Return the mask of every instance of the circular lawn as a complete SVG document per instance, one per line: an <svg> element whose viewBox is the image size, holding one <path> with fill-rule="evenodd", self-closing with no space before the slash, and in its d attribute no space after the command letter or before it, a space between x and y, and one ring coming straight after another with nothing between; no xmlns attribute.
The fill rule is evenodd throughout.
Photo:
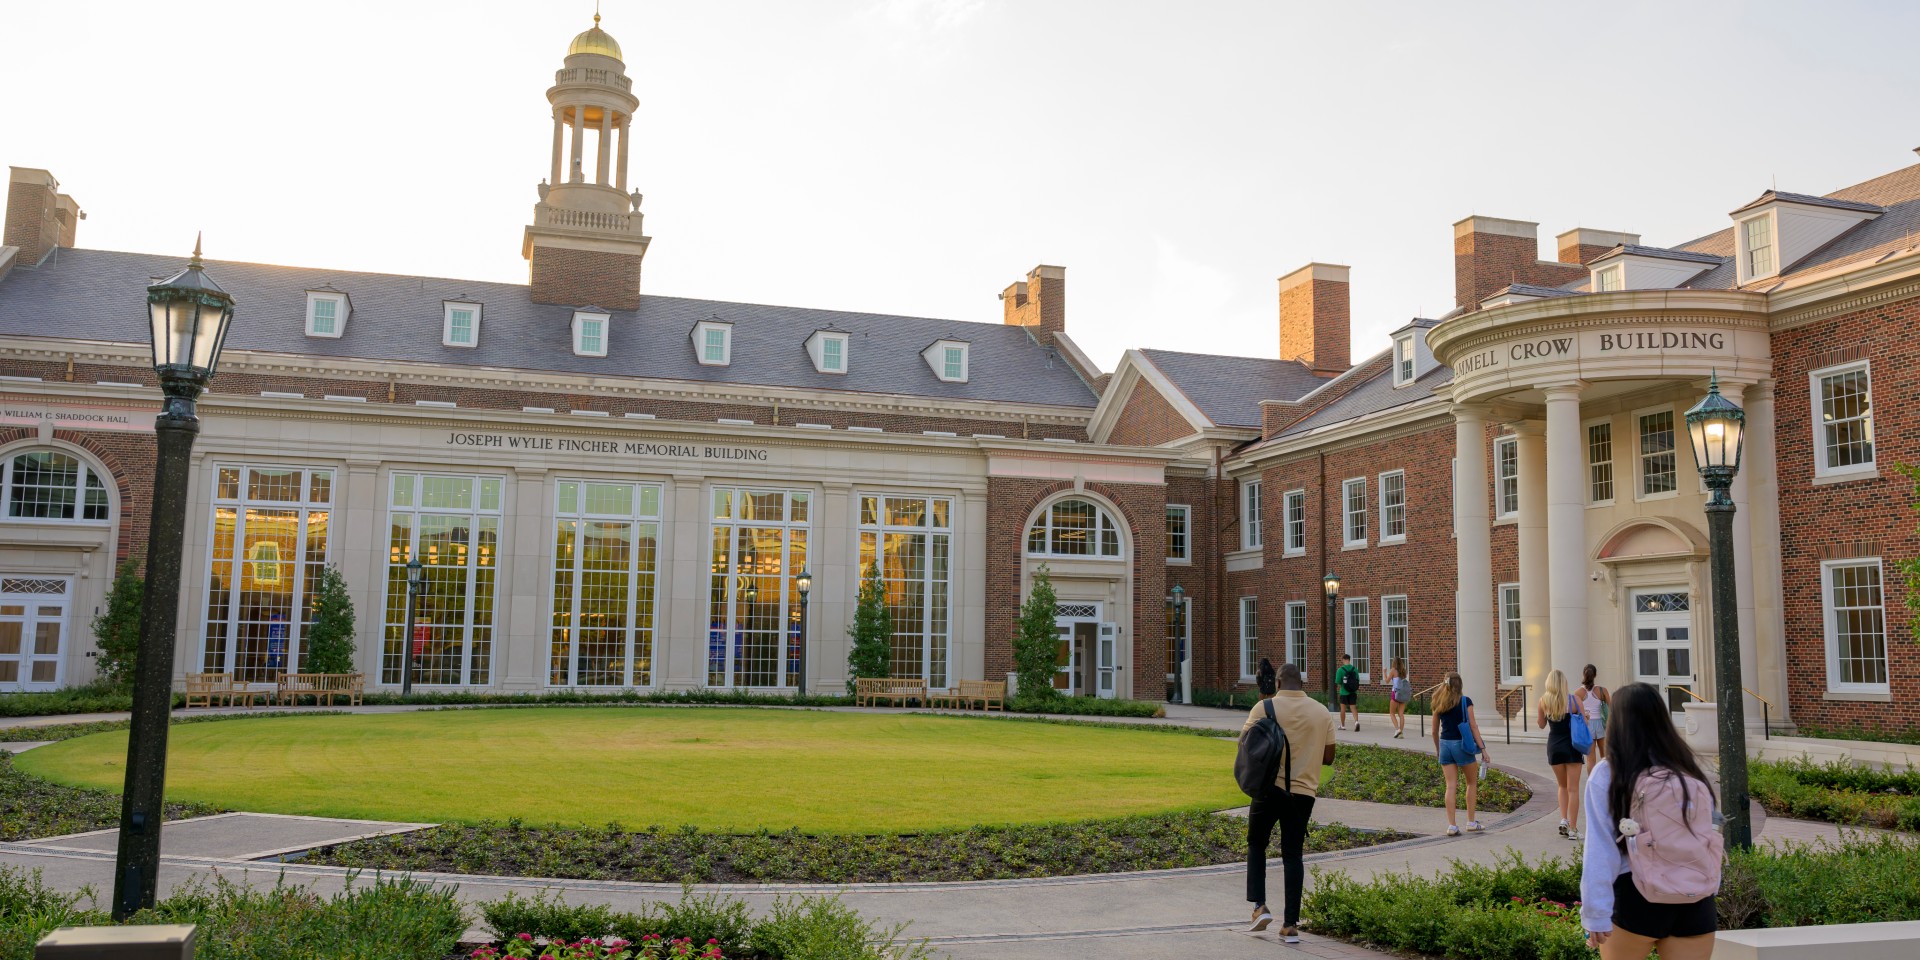
<svg viewBox="0 0 1920 960"><path fill-rule="evenodd" d="M931 716L735 708L549 707L344 715L279 716L251 721L175 725L170 734L167 797L243 811L404 821L520 821L537 824L676 828L684 825L721 833L795 829L828 833L910 833L981 825L1057 822L1139 814L1221 809L1245 804L1231 775L1235 744L1173 731ZM123 785L127 734L123 730L64 740L21 755L14 762L22 771L60 783L117 792Z"/></svg>

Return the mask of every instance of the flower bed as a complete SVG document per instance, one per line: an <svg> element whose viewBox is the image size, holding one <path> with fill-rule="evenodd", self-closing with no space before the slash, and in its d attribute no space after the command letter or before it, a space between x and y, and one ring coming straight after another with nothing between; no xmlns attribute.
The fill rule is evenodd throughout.
<svg viewBox="0 0 1920 960"><path fill-rule="evenodd" d="M985 827L907 835L851 836L791 832L742 835L683 830L666 832L532 827L512 822L470 826L448 825L412 833L364 840L314 851L303 862L382 870L403 870L651 882L791 882L820 883L962 881L1126 872L1241 862L1245 855L1245 820L1207 813L1189 813L1027 826ZM1340 850L1406 838L1402 834L1358 831L1337 824L1317 826L1308 837L1308 852Z"/></svg>
<svg viewBox="0 0 1920 960"><path fill-rule="evenodd" d="M1822 764L1803 757L1791 760L1754 762L1750 768L1750 792L1770 814L1845 824L1920 832L1920 770L1880 771L1838 760Z"/></svg>
<svg viewBox="0 0 1920 960"><path fill-rule="evenodd" d="M1327 770L1320 795L1332 799L1355 800L1436 808L1444 807L1444 776L1435 757L1427 753L1383 747L1340 744L1334 762ZM1488 771L1478 787L1478 811L1504 813L1516 810L1532 798L1531 790L1518 778L1493 768ZM1458 801L1464 804L1464 790Z"/></svg>
<svg viewBox="0 0 1920 960"><path fill-rule="evenodd" d="M61 786L18 772L10 754L0 753L0 841L14 841L118 827L121 816L122 798L119 794ZM204 804L167 803L165 816L171 820L220 812L217 807Z"/></svg>
<svg viewBox="0 0 1920 960"><path fill-rule="evenodd" d="M764 917L753 918L744 902L731 897L687 891L678 900L649 903L640 913L617 911L604 905L575 905L542 893L530 898L509 894L505 899L480 905L481 918L497 939L474 950L469 960L661 960L687 958L702 960L932 960L926 944L905 939L906 924L879 928L834 897L776 897Z"/></svg>

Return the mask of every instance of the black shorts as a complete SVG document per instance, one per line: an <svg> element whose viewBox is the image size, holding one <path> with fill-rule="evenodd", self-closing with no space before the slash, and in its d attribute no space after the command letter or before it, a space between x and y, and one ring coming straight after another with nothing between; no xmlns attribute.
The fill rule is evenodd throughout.
<svg viewBox="0 0 1920 960"><path fill-rule="evenodd" d="M1355 705L1357 702L1357 694L1353 693L1341 693L1339 696L1339 703L1346 705Z"/></svg>
<svg viewBox="0 0 1920 960"><path fill-rule="evenodd" d="M1711 895L1695 903L1672 904L1650 902L1638 891L1630 872L1619 875L1614 882L1615 905L1612 919L1615 927L1654 940L1670 937L1688 937L1714 933L1718 922L1716 898Z"/></svg>

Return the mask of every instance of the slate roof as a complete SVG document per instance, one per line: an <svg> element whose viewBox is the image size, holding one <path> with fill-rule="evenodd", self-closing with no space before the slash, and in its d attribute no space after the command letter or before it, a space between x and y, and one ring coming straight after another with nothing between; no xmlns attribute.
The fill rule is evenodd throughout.
<svg viewBox="0 0 1920 960"><path fill-rule="evenodd" d="M1617 255L1630 255L1708 264L1718 264L1730 257L1680 249L1663 248L1640 245L1620 245L1596 258L1595 263Z"/></svg>
<svg viewBox="0 0 1920 960"><path fill-rule="evenodd" d="M1262 427L1261 400L1293 400L1304 395L1332 378L1317 376L1298 361L1188 353L1146 348L1139 351L1217 427Z"/></svg>
<svg viewBox="0 0 1920 960"><path fill-rule="evenodd" d="M643 295L638 311L612 311L607 357L580 357L571 352L571 306L533 304L523 285L218 261L208 261L207 272L237 300L228 347L274 353L773 387L834 390L943 399L1093 407L1099 398L1062 358L1032 340L1023 328L997 324ZM15 268L0 284L0 335L56 337L147 344L144 287L183 268L184 257L62 248L36 268ZM305 336L306 291L327 286L349 294L352 314L341 339ZM734 324L730 366L703 366L696 361L689 337L696 322L716 317ZM443 299L480 302L483 310L478 347L442 346ZM851 332L846 375L816 373L804 345L809 335L824 327ZM943 338L969 341L969 383L949 383L937 379L920 354L928 344Z"/></svg>
<svg viewBox="0 0 1920 960"><path fill-rule="evenodd" d="M1874 204L1834 198L1768 190L1753 201L1732 211L1729 215L1735 215L1776 200L1803 204L1864 212L1882 212L1883 208Z"/></svg>
<svg viewBox="0 0 1920 960"><path fill-rule="evenodd" d="M1558 287L1552 287L1515 283L1505 287L1482 299L1488 299L1505 294L1511 294L1535 297L1548 298L1574 295L1576 291Z"/></svg>
<svg viewBox="0 0 1920 960"><path fill-rule="evenodd" d="M1436 365L1403 387L1394 388L1391 366L1384 368L1367 380L1282 431L1265 443L1273 443L1326 426L1384 411L1432 397L1434 388L1451 380L1452 372L1448 367Z"/></svg>

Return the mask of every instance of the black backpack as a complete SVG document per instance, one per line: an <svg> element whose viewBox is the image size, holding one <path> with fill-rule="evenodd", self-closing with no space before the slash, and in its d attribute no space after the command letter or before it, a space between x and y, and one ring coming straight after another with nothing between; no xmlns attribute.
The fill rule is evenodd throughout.
<svg viewBox="0 0 1920 960"><path fill-rule="evenodd" d="M1278 779L1276 774L1284 761L1286 778L1282 782L1282 793L1291 793L1291 759L1287 735L1276 719L1271 699L1263 700L1266 713L1241 734L1234 770L1235 777L1242 791L1252 798L1257 798Z"/></svg>

